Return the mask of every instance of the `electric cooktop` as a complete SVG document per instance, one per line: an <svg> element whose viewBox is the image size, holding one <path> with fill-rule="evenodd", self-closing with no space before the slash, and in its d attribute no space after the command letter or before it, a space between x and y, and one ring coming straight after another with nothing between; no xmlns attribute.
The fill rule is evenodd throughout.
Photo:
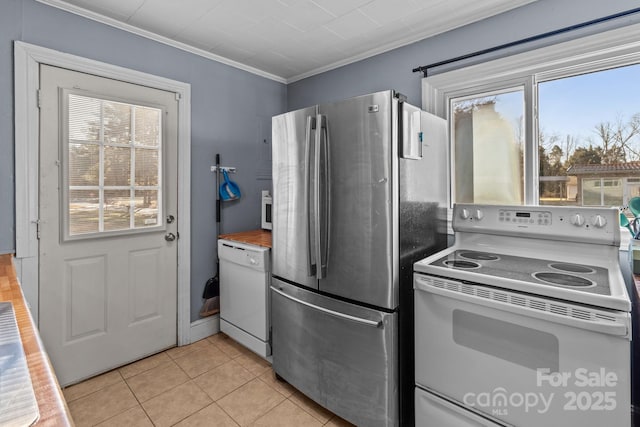
<svg viewBox="0 0 640 427"><path fill-rule="evenodd" d="M608 270L604 268L542 259L528 258L503 254L492 253L469 250L456 250L430 263L430 265L460 271L467 271L482 275L502 278L542 285L573 289L595 294L611 295Z"/></svg>
<svg viewBox="0 0 640 427"><path fill-rule="evenodd" d="M455 204L452 215L452 226L455 233L454 245L413 264L415 273L436 276L444 279L488 286L608 309L630 312L631 304L619 263L620 228L619 223L619 213L617 209L561 206L522 206L467 204Z"/></svg>

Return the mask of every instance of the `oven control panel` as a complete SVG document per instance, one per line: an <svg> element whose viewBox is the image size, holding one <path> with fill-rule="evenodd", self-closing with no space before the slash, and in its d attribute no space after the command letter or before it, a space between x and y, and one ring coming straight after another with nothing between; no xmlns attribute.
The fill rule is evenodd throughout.
<svg viewBox="0 0 640 427"><path fill-rule="evenodd" d="M507 235L528 236L535 238L606 244L619 244L620 238L619 211L614 208L599 208L564 206L519 206L464 204L455 204L453 215L453 229L457 231Z"/></svg>
<svg viewBox="0 0 640 427"><path fill-rule="evenodd" d="M533 212L529 211L514 210L500 209L498 212L498 218L499 222L545 226L552 226L552 215L550 211L537 211Z"/></svg>

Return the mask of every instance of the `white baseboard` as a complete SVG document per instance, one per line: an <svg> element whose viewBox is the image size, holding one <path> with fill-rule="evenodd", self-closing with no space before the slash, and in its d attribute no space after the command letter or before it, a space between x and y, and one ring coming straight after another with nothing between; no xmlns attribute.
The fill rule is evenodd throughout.
<svg viewBox="0 0 640 427"><path fill-rule="evenodd" d="M191 343L195 342L215 334L220 331L220 324L219 315L214 315L205 318L199 319L191 323L190 330L190 338Z"/></svg>

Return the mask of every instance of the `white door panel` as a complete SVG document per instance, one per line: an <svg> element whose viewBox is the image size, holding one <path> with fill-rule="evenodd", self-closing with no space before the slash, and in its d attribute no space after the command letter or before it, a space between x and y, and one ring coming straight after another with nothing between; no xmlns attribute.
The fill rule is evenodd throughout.
<svg viewBox="0 0 640 427"><path fill-rule="evenodd" d="M66 334L63 341L67 343L107 333L106 314L104 303L107 294L106 281L106 260L104 256L76 258L74 259L65 259L63 275L64 279L63 298L68 303L63 306L66 328Z"/></svg>
<svg viewBox="0 0 640 427"><path fill-rule="evenodd" d="M130 295L131 305L129 311L128 320L130 326L140 322L147 321L161 316L162 311L160 303L167 297L161 294L157 284L162 280L158 274L161 266L161 248L150 248L129 252L129 259L128 283L130 283Z"/></svg>
<svg viewBox="0 0 640 427"><path fill-rule="evenodd" d="M168 215L177 216L177 100L173 93L49 66L41 65L40 156L40 245L39 328L59 381L64 386L176 345L177 293L177 242L164 240L167 233L177 234L177 220L169 223L163 219Z"/></svg>

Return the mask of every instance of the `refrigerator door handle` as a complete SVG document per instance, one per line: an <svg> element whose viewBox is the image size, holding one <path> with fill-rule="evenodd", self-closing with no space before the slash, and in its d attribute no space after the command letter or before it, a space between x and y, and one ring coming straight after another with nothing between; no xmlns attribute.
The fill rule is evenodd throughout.
<svg viewBox="0 0 640 427"><path fill-rule="evenodd" d="M313 244L313 248L316 258L316 279L322 279L322 268L320 258L321 251L320 236L320 224L319 219L320 215L319 210L320 212L320 160L321 146L320 142L321 136L320 128L321 122L321 115L317 115L315 119L316 127L313 155L313 181L312 185L313 193L313 213L312 217L313 225L313 236L314 240Z"/></svg>
<svg viewBox="0 0 640 427"><path fill-rule="evenodd" d="M315 276L317 269L316 263L317 257L316 247L315 243L316 239L315 224L316 224L314 212L312 208L312 164L312 133L316 128L316 118L312 116L307 116L305 139L305 173L304 177L305 181L304 185L305 197L305 203L307 226L307 276Z"/></svg>
<svg viewBox="0 0 640 427"><path fill-rule="evenodd" d="M330 195L329 191L330 187L329 182L329 145L327 116L320 114L316 118L317 128L317 149L318 175L317 187L318 191L317 228L317 252L319 259L318 280L327 276L327 265L329 241Z"/></svg>
<svg viewBox="0 0 640 427"><path fill-rule="evenodd" d="M283 297L300 304L310 308L336 317L369 326L377 328L383 328L383 322L366 319L339 312L322 307L302 300L292 296L272 286L270 289Z"/></svg>

